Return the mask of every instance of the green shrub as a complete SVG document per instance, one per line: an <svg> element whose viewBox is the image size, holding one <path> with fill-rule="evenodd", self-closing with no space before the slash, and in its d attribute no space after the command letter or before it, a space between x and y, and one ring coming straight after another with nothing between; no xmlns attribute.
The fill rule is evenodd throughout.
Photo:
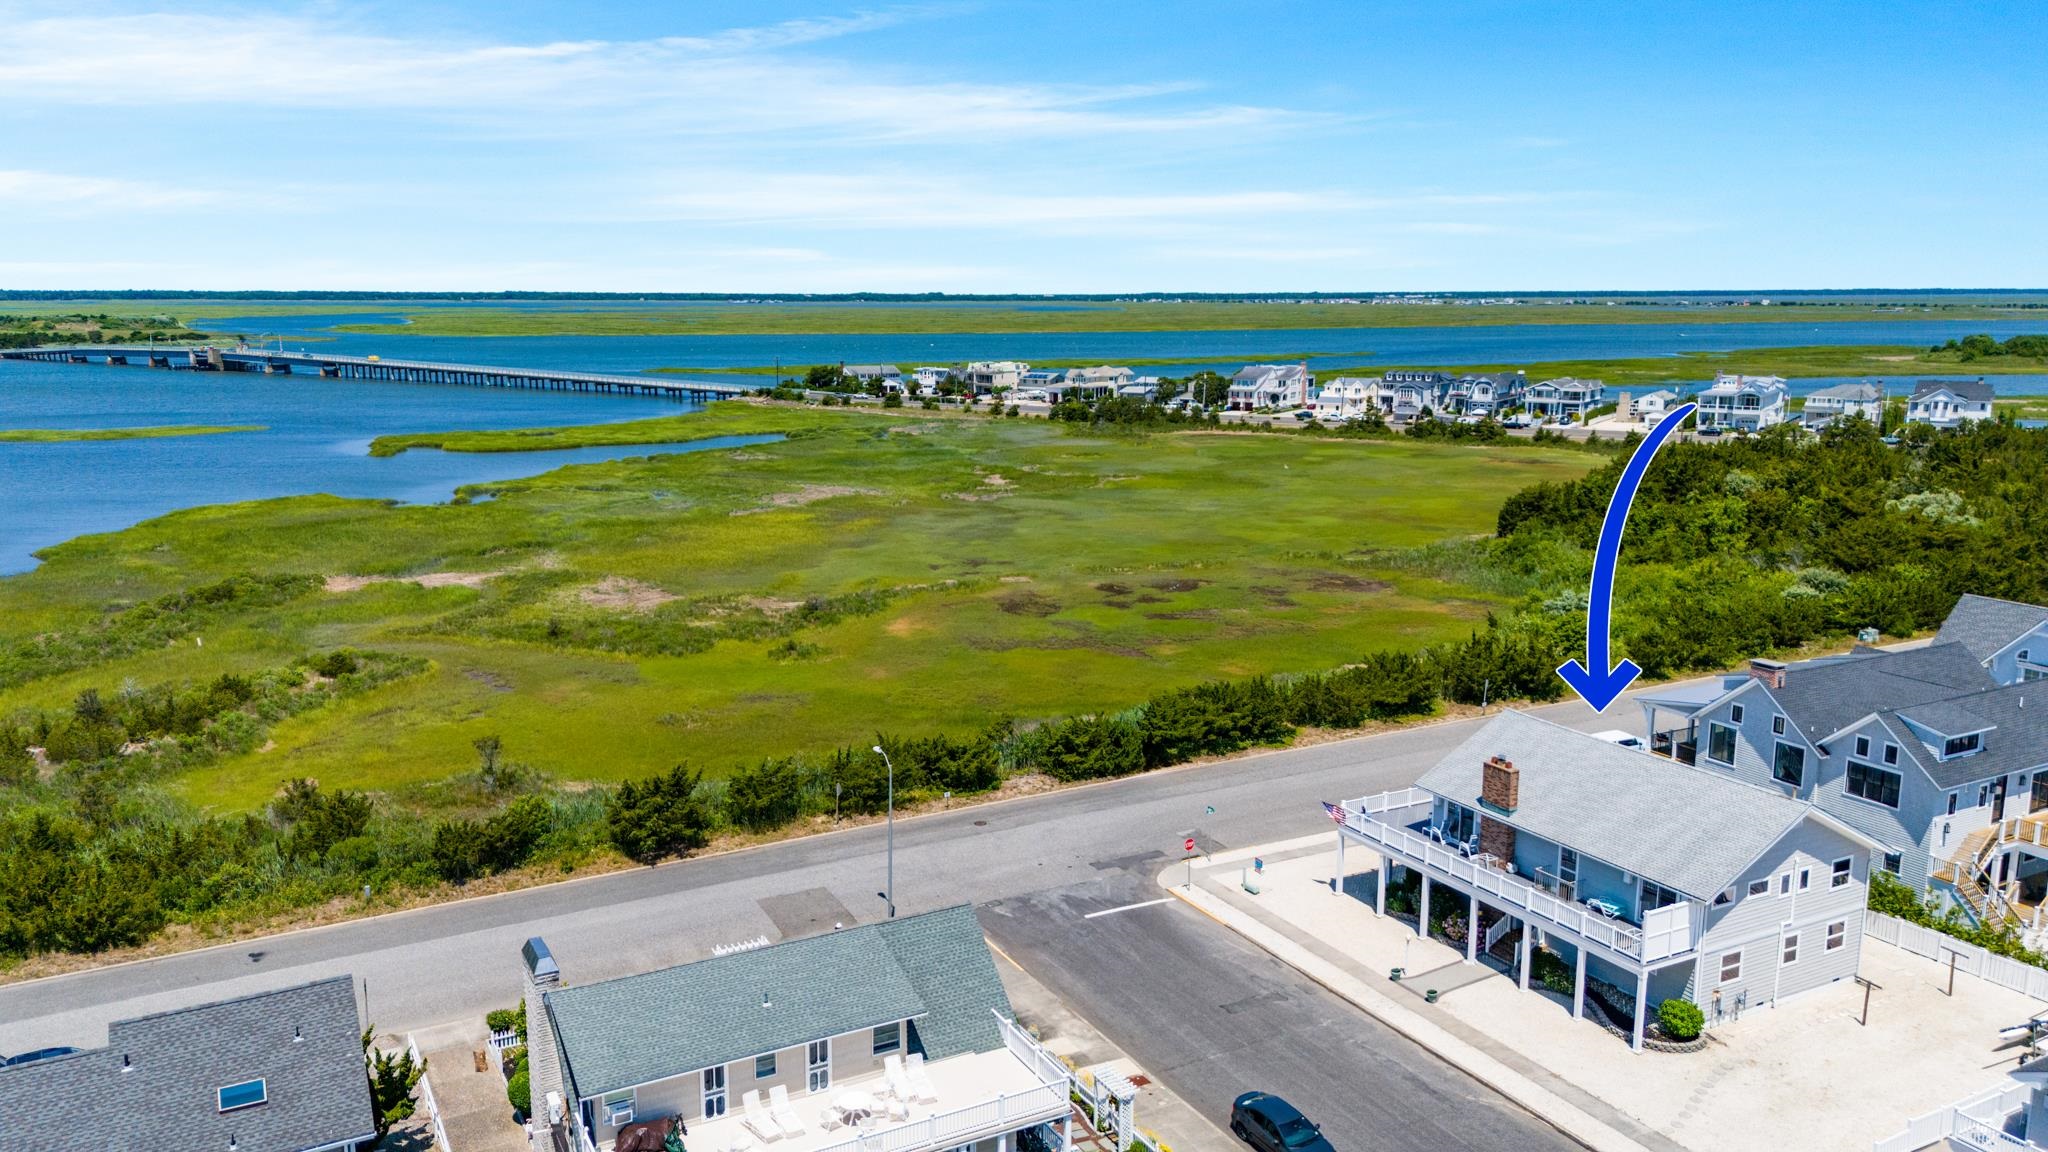
<svg viewBox="0 0 2048 1152"><path fill-rule="evenodd" d="M514 1031L523 1020L524 1011L520 1008L502 1008L489 1011L486 1016L487 1027L493 1032L503 1032Z"/></svg>
<svg viewBox="0 0 2048 1152"><path fill-rule="evenodd" d="M530 1072L527 1067L522 1066L508 1079L506 1089L507 1097L512 1107L522 1115L532 1116L531 1099Z"/></svg>
<svg viewBox="0 0 2048 1152"><path fill-rule="evenodd" d="M607 801L607 828L609 839L620 852L639 863L649 864L702 847L708 840L711 810L700 792L701 775L682 765L639 781L625 781Z"/></svg>
<svg viewBox="0 0 2048 1152"><path fill-rule="evenodd" d="M1704 1026L1704 1014L1696 1004L1681 998L1670 998L1660 1003L1657 1010L1657 1018L1659 1026L1664 1035L1672 1040L1687 1041L1698 1038Z"/></svg>
<svg viewBox="0 0 2048 1152"><path fill-rule="evenodd" d="M771 758L738 768L728 777L725 798L727 818L735 825L752 830L772 829L793 821L802 810L803 782L801 764L795 758Z"/></svg>

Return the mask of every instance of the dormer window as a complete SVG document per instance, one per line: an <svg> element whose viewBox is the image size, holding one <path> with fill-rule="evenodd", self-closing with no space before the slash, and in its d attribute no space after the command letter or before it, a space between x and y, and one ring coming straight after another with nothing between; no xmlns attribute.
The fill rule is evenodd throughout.
<svg viewBox="0 0 2048 1152"><path fill-rule="evenodd" d="M267 1101L267 1084L263 1078L221 1087L217 1091L218 1110L223 1113L260 1105Z"/></svg>
<svg viewBox="0 0 2048 1152"><path fill-rule="evenodd" d="M1973 733L1968 735L1948 738L1944 743L1943 758L1950 758L1968 755L1978 750L1980 741L1980 734Z"/></svg>

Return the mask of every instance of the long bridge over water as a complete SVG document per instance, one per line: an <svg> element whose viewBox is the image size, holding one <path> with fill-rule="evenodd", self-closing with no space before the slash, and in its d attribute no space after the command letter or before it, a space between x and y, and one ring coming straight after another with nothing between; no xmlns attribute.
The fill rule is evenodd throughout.
<svg viewBox="0 0 2048 1152"><path fill-rule="evenodd" d="M82 364L135 365L169 369L274 374L305 373L334 378L639 395L694 400L710 400L748 394L752 389L725 383L644 376L471 365L246 348L127 345L81 345L0 350L0 359Z"/></svg>

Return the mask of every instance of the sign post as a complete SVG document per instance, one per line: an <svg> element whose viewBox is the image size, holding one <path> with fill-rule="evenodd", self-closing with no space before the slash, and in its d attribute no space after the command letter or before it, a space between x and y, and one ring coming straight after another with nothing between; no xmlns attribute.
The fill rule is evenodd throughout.
<svg viewBox="0 0 2048 1152"><path fill-rule="evenodd" d="M1187 867L1187 878L1184 888L1192 890L1192 864L1195 857L1196 843L1194 836L1190 834L1184 838L1183 845Z"/></svg>

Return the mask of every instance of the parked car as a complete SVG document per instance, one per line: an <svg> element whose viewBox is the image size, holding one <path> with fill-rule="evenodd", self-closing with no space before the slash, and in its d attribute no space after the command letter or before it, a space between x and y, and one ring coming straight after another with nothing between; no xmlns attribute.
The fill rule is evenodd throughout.
<svg viewBox="0 0 2048 1152"><path fill-rule="evenodd" d="M1538 419L1526 413L1516 413L1507 417L1503 422L1507 427L1519 429L1533 427L1539 423Z"/></svg>
<svg viewBox="0 0 2048 1152"><path fill-rule="evenodd" d="M1278 1096L1262 1092L1247 1092L1234 1101L1230 1124L1233 1133L1260 1152L1335 1152L1319 1128L1298 1110Z"/></svg>
<svg viewBox="0 0 2048 1152"><path fill-rule="evenodd" d="M1592 734L1598 739L1624 747L1642 749L1644 745L1642 739L1624 730L1605 730Z"/></svg>
<svg viewBox="0 0 2048 1152"><path fill-rule="evenodd" d="M1311 410L1299 410L1294 413L1294 417L1297 421L1308 422L1315 419L1315 413Z"/></svg>
<svg viewBox="0 0 2048 1152"><path fill-rule="evenodd" d="M10 1066L22 1065L72 1054L81 1050L75 1047L61 1046L41 1049L16 1055L0 1062L0 1066Z"/></svg>

